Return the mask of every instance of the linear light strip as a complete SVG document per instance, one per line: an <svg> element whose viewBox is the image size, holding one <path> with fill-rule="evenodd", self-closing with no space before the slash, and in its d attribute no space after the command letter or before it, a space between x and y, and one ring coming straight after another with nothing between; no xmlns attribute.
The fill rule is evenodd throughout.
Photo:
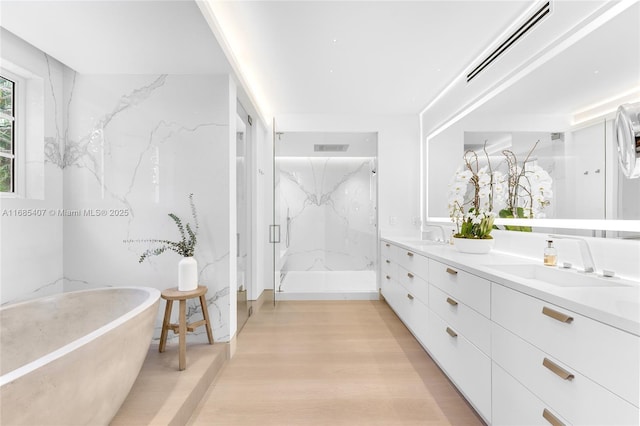
<svg viewBox="0 0 640 426"><path fill-rule="evenodd" d="M635 232L640 232L640 220L624 220L570 219L508 219L496 218L494 224L499 225L525 226L545 228L578 229L612 231ZM450 218L446 217L430 217L428 222L441 223L452 223Z"/></svg>
<svg viewBox="0 0 640 426"><path fill-rule="evenodd" d="M489 45L475 58L465 65L457 76L420 111L420 115L422 115L444 96L457 82L465 78L465 74L467 69L482 58L484 57L490 52L494 45ZM539 7L540 1L531 6L521 14L515 22L522 22L530 15L532 11ZM512 25L505 29L501 34L496 37L496 40L500 40L506 37L516 25Z"/></svg>
<svg viewBox="0 0 640 426"><path fill-rule="evenodd" d="M612 97L602 100L573 114L572 121L572 125L577 125L588 122L595 119L605 117L615 113L619 105L626 103L631 103L640 102L640 86L639 86Z"/></svg>
<svg viewBox="0 0 640 426"><path fill-rule="evenodd" d="M268 123L271 121L266 119L267 115L271 113L266 100L261 90L256 78L251 72L249 65L242 61L234 52L233 46L228 34L229 23L225 23L220 14L215 12L217 3L222 3L215 0L195 0L201 12L218 41L240 84L244 89L247 95L254 106L263 123Z"/></svg>

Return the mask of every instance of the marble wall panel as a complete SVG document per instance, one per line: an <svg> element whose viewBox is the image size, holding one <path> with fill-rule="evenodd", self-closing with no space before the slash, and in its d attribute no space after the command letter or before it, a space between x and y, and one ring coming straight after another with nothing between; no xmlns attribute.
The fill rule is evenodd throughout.
<svg viewBox="0 0 640 426"><path fill-rule="evenodd" d="M63 218L56 213L63 208L63 174L56 162L42 155L48 147L58 146L63 143L63 135L61 131L64 127L63 77L65 66L4 29L0 27L0 50L4 67L10 67L17 73L27 77L32 82L38 82L29 89L40 91L31 98L29 109L30 119L40 120L41 131L27 131L24 150L33 154L30 162L18 162L30 173L25 180L27 188L21 188L21 196L0 198L0 304L12 303L61 292L63 287Z"/></svg>
<svg viewBox="0 0 640 426"><path fill-rule="evenodd" d="M301 157L285 157L277 160L278 173L277 186L282 237L281 247L286 248L285 269L291 271L318 270L375 270L376 264L377 210L376 175L372 173L375 163L373 158Z"/></svg>
<svg viewBox="0 0 640 426"><path fill-rule="evenodd" d="M198 238L195 254L198 264L201 284L210 288L207 297L216 340L229 340L229 181L229 123L227 106L228 76L128 75L98 76L69 73L66 83L69 121L64 159L64 229L65 291L104 286L150 286L161 290L177 286L177 265L181 257L173 252L167 252L138 264L139 255L154 245L149 243L125 243L124 240L162 239L180 241L179 231L167 213L175 213L185 222L195 225L187 196L193 192L199 225ZM201 316L200 307L190 302L188 315ZM159 313L156 325L156 339L161 325Z"/></svg>

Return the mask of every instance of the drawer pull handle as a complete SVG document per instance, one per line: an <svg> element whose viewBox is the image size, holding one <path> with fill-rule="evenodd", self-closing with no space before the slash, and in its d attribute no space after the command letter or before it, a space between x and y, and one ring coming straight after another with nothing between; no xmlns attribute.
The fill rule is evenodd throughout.
<svg viewBox="0 0 640 426"><path fill-rule="evenodd" d="M415 299L413 298L415 297L410 294L407 294L407 297L411 300Z"/></svg>
<svg viewBox="0 0 640 426"><path fill-rule="evenodd" d="M386 279L389 280L392 278L388 275L386 275Z"/></svg>
<svg viewBox="0 0 640 426"><path fill-rule="evenodd" d="M407 273L407 276L412 279L414 278L414 275L411 273Z"/></svg>
<svg viewBox="0 0 640 426"><path fill-rule="evenodd" d="M385 260L386 263L389 264L391 263L390 260Z"/></svg>
<svg viewBox="0 0 640 426"><path fill-rule="evenodd" d="M411 252L407 252L407 256L412 257L415 255Z"/></svg>
<svg viewBox="0 0 640 426"><path fill-rule="evenodd" d="M453 299L449 297L448 296L446 300L447 302L448 303L453 306L457 306L458 304L458 302Z"/></svg>
<svg viewBox="0 0 640 426"><path fill-rule="evenodd" d="M565 323L570 323L573 321L573 317L554 310L549 308L545 306L542 311L543 314L548 316L558 321Z"/></svg>
<svg viewBox="0 0 640 426"><path fill-rule="evenodd" d="M448 327L447 326L446 331L451 337L456 338L458 335L455 331Z"/></svg>
<svg viewBox="0 0 640 426"><path fill-rule="evenodd" d="M547 409L545 408L542 415L544 419L545 419L553 426L564 426L566 425L562 422Z"/></svg>
<svg viewBox="0 0 640 426"><path fill-rule="evenodd" d="M446 270L446 272L452 275L457 275L458 271L455 270L451 268L447 267Z"/></svg>
<svg viewBox="0 0 640 426"><path fill-rule="evenodd" d="M560 377L565 380L572 380L575 376L569 372L558 365L556 364L552 361L546 358L544 358L543 362L543 366L544 366L551 371Z"/></svg>
<svg viewBox="0 0 640 426"><path fill-rule="evenodd" d="M390 244L388 243L385 244L386 247L390 247Z"/></svg>

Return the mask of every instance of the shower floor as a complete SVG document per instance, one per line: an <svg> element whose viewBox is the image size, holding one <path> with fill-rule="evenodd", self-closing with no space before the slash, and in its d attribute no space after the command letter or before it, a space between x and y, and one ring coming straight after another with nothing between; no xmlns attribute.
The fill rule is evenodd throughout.
<svg viewBox="0 0 640 426"><path fill-rule="evenodd" d="M375 271L289 271L280 287L280 291L275 292L276 300L379 300Z"/></svg>

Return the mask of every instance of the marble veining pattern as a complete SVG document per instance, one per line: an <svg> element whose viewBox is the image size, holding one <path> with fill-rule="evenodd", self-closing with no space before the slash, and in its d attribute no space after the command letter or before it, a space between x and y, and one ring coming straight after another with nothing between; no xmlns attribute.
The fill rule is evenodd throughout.
<svg viewBox="0 0 640 426"><path fill-rule="evenodd" d="M278 159L278 172L277 189L280 202L279 209L286 249L285 269L290 271L335 270L374 270L376 263L375 240L376 236L376 178L372 171L374 163L372 158L292 158Z"/></svg>
<svg viewBox="0 0 640 426"><path fill-rule="evenodd" d="M225 145L215 142L227 140L228 127L223 116L216 111L218 81L207 76L88 76L72 74L67 76L73 93L67 93L69 113L68 129L64 129L66 149L60 166L64 168L65 192L65 210L97 209L121 212L118 217L65 217L65 275L76 277L65 282L65 289L123 285L146 286L162 289L176 286L178 256L171 251L138 264L138 257L147 248L147 244L123 244L124 239L179 239L176 226L166 214L173 212L187 222L193 222L188 202L188 194L193 193L200 226L200 231L195 256L199 264L200 283L210 288L207 297L215 340L229 340L228 242L222 236L229 233L219 215L223 213L216 202L217 191L225 192L222 181L219 188L212 188L211 182L216 182L216 170L224 170ZM161 317L159 312L156 322L156 337L160 335ZM194 305L190 305L189 316L200 315ZM177 321L177 309L173 309L173 320Z"/></svg>
<svg viewBox="0 0 640 426"><path fill-rule="evenodd" d="M175 226L166 214L172 212L185 219L191 218L187 195L194 192L201 227L195 255L199 263L200 281L209 288L207 298L216 340L228 340L230 336L230 274L229 207L222 200L229 200L229 159L229 98L232 94L229 75L85 75L68 68L50 56L0 28L4 46L10 46L3 58L41 78L43 105L35 105L44 115L42 138L43 184L42 199L17 198L3 199L3 209L43 209L49 213L39 217L0 217L3 244L20 242L20 250L3 250L0 268L0 305L63 292L101 287L144 286L162 289L176 286L179 256L173 253L165 254L142 264L136 262L145 245L125 245L123 239L180 239ZM159 314L155 325L162 324Z"/></svg>
<svg viewBox="0 0 640 426"><path fill-rule="evenodd" d="M14 198L2 198L2 210L39 209L43 211L55 211L63 207L63 171L48 160L44 150L53 140L60 141L58 130L63 127L63 115L58 113L64 110L63 100L63 82L65 66L0 27L0 35L3 45L3 59L32 73L26 85L34 84L33 90L42 90L41 95L34 92L30 98L27 115L43 113L41 134L35 126L34 139L27 139L25 167L30 176L26 176L26 193ZM38 217L21 216L4 216L0 218L0 233L2 237L2 255L0 259L0 301L2 305L60 293L63 289L63 241L62 218L54 215L43 215ZM15 52L21 52L14 57Z"/></svg>

